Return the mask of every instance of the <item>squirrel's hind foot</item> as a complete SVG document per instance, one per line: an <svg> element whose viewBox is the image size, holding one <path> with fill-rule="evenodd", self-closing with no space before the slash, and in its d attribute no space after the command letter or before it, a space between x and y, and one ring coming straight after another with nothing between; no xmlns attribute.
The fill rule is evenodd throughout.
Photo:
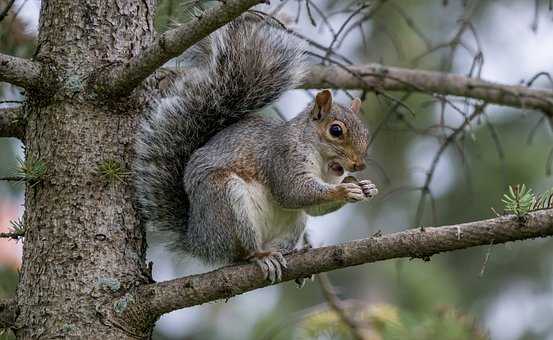
<svg viewBox="0 0 553 340"><path fill-rule="evenodd" d="M298 278L293 281L296 283L296 287L299 289L303 288L308 280L313 281L315 280L315 275L310 275L310 276L302 278Z"/></svg>
<svg viewBox="0 0 553 340"><path fill-rule="evenodd" d="M281 252L273 251L268 251L266 252L256 252L250 256L250 260L256 263L260 268L263 271L265 279L268 280L272 283L279 282L282 280L282 272L283 268L287 268L287 263L284 257Z"/></svg>

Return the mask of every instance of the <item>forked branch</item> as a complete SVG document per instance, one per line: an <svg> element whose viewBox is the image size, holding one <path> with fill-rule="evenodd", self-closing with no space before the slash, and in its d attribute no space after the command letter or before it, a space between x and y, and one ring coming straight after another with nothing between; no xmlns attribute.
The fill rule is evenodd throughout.
<svg viewBox="0 0 553 340"><path fill-rule="evenodd" d="M120 96L127 95L158 68L171 59L181 54L187 49L223 25L231 21L254 5L267 2L263 0L226 0L220 5L206 10L201 15L178 27L161 34L151 45L139 55L123 65L115 69L107 70L103 76L99 77L97 89L101 93L112 96Z"/></svg>
<svg viewBox="0 0 553 340"><path fill-rule="evenodd" d="M505 85L455 74L431 71L390 67L378 64L343 66L335 65L329 66L313 65L303 88L317 88L334 87L342 89L362 89L370 91L378 90L401 91L409 91L432 94L449 95L479 99L488 103L541 111L553 118L553 90L537 89L521 86Z"/></svg>

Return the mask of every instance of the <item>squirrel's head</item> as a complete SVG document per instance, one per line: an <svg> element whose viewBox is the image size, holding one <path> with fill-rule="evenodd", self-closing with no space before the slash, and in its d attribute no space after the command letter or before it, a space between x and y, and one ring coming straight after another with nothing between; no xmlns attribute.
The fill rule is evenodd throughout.
<svg viewBox="0 0 553 340"><path fill-rule="evenodd" d="M323 90L317 93L313 106L309 114L311 122L315 125L315 132L318 137L317 147L330 171L338 176L344 175L344 170L351 172L359 171L365 169L365 159L368 147L368 131L359 114L361 103L360 98L355 98L349 107L345 107L341 105L333 103L332 93L328 90Z"/></svg>

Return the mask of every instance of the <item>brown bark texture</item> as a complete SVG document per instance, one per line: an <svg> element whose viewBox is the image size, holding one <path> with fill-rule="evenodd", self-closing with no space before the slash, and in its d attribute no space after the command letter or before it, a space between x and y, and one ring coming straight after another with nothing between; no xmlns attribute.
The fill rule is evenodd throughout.
<svg viewBox="0 0 553 340"><path fill-rule="evenodd" d="M345 89L363 89L369 91L407 91L432 94L457 96L483 100L488 103L541 111L550 117L553 117L553 91L546 89L535 89L523 86L497 84L492 82L456 74L423 70L416 70L394 67L389 67L379 64L369 64L365 65L342 65L322 66L316 65L312 67L304 85L305 88L312 88L335 87Z"/></svg>
<svg viewBox="0 0 553 340"><path fill-rule="evenodd" d="M70 0L42 1L36 61L42 64L42 88L32 90L27 98L26 160L41 161L46 167L46 173L39 183L27 186L24 221L26 228L23 261L17 293L18 314L14 329L17 337L23 339L56 337L118 339L132 338L132 331L113 326L99 318L96 309L119 292L150 281L145 259L145 237L133 206L133 193L130 181L110 183L98 170L103 161L116 161L128 170L131 165L133 138L138 116L142 109L139 98L119 98L112 101L100 101L87 84L98 71L136 55L153 40L153 23L154 1L96 1L78 2Z"/></svg>

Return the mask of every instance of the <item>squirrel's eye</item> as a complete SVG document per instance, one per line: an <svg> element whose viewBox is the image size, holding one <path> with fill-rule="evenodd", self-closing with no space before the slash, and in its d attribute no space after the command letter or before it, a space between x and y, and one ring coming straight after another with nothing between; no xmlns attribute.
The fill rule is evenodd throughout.
<svg viewBox="0 0 553 340"><path fill-rule="evenodd" d="M341 126L337 124L332 124L329 129L329 133L334 137L339 137L341 136L343 132Z"/></svg>

